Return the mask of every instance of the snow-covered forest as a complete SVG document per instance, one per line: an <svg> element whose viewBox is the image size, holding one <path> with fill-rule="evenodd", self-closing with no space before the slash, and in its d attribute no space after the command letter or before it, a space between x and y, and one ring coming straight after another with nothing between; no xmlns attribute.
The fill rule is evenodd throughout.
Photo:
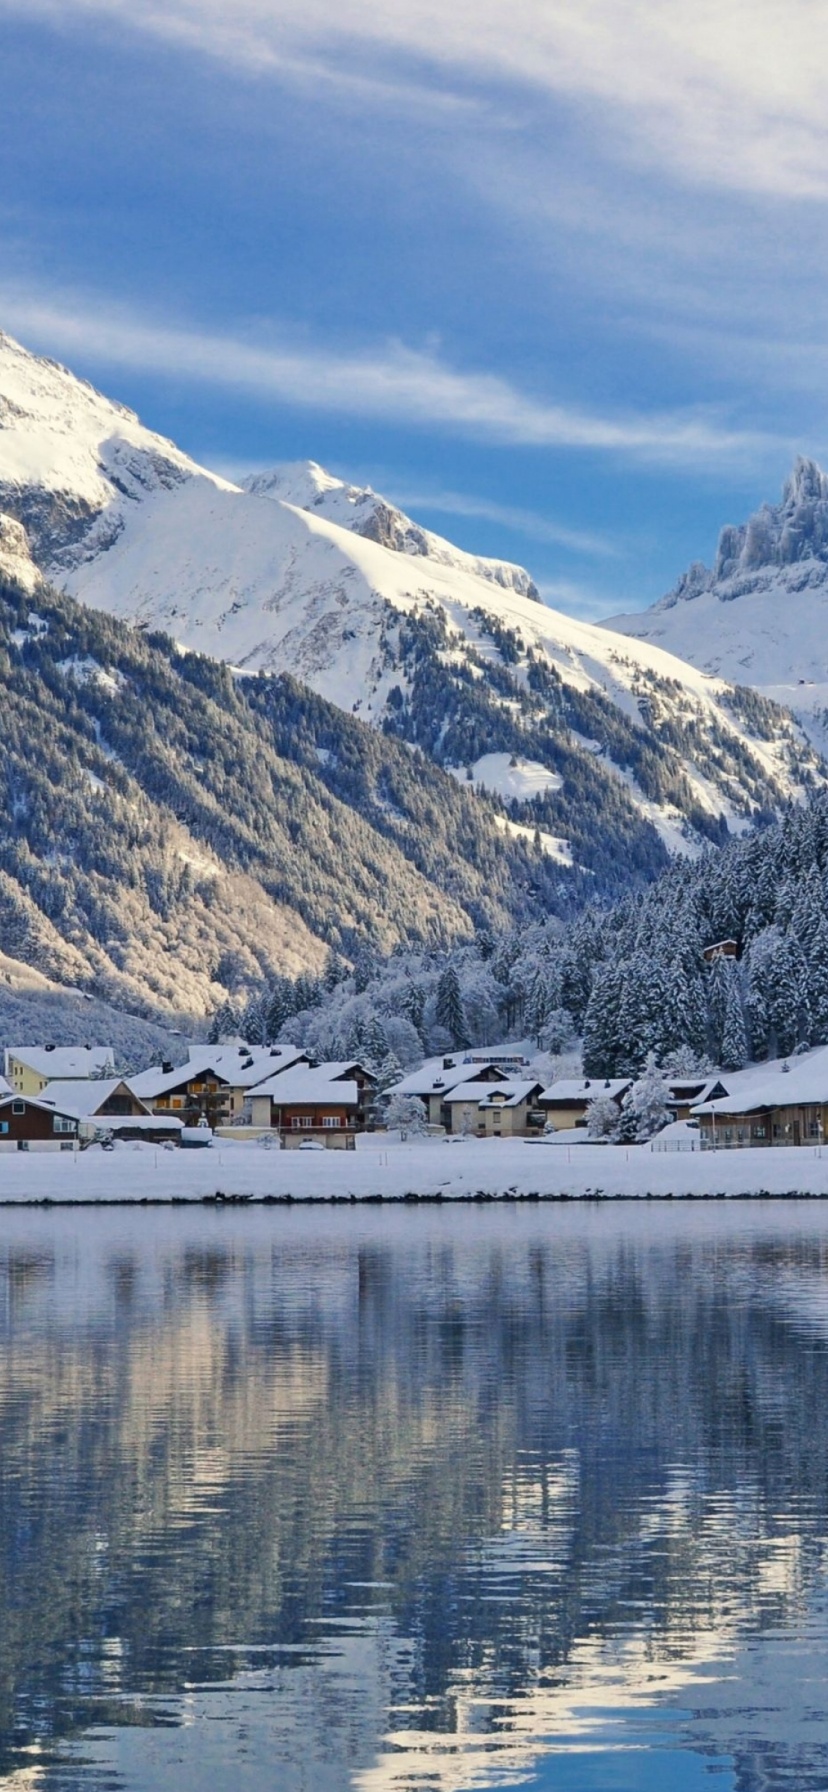
<svg viewBox="0 0 828 1792"><path fill-rule="evenodd" d="M333 954L323 978L277 979L241 1011L227 1006L214 1018L215 1033L239 1029L252 1038L284 1036L302 1041L327 1058L360 1054L389 1077L394 1061L405 1068L427 1052L529 1036L545 1051L559 1052L582 1036L585 1073L606 1076L640 1071L651 1052L660 1064L718 1063L727 1069L828 1041L828 798L819 794L804 808L792 808L782 821L693 861L679 860L653 885L613 907L592 906L569 925L553 919L494 935L484 930L450 952L397 951L382 961L363 951L352 971ZM726 939L735 942L736 956L705 960L705 949Z"/></svg>

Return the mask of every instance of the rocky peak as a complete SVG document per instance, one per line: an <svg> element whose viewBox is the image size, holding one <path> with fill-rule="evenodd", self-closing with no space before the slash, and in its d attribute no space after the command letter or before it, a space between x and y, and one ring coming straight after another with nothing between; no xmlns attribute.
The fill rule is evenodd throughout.
<svg viewBox="0 0 828 1792"><path fill-rule="evenodd" d="M828 560L828 479L813 459L798 457L783 489L781 502L777 505L765 504L741 527L727 526L721 531L713 573L714 582L730 578L741 572L752 572L767 566L781 567L806 559Z"/></svg>
<svg viewBox="0 0 828 1792"><path fill-rule="evenodd" d="M29 541L25 528L17 519L0 511L0 576L10 577L30 593L34 591L41 577L31 555Z"/></svg>

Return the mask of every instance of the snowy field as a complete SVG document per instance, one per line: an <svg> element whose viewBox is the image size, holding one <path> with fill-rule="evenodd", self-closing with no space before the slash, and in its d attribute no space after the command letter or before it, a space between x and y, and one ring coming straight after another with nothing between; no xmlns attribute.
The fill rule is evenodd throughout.
<svg viewBox="0 0 828 1792"><path fill-rule="evenodd" d="M108 1153L94 1148L80 1154L33 1153L0 1155L0 1205L49 1201L55 1203L195 1202L216 1199L327 1201L525 1199L703 1198L778 1195L828 1196L828 1148L778 1148L709 1153L656 1150L640 1147L574 1145L460 1139L405 1143L368 1140L358 1152L284 1152L222 1142L204 1151L170 1151L142 1145L123 1145Z"/></svg>

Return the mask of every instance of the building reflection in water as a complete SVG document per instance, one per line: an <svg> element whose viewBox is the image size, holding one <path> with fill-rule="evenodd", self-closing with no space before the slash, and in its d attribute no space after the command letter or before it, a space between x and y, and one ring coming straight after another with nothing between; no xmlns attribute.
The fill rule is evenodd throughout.
<svg viewBox="0 0 828 1792"><path fill-rule="evenodd" d="M474 1210L6 1213L0 1248L0 1785L60 1792L279 1787L281 1792L400 1792L530 1784L602 1787L609 1755L629 1758L616 1786L651 1785L633 1761L675 1750L741 1792L828 1785L828 1731L821 1701L828 1665L828 1217L817 1204L478 1209ZM578 1780L543 1778L546 1762L578 1759Z"/></svg>

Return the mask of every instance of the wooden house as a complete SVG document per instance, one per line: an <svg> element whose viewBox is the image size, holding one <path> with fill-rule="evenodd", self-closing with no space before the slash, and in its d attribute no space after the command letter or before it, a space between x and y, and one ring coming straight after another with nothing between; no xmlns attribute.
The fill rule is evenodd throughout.
<svg viewBox="0 0 828 1792"><path fill-rule="evenodd" d="M79 1122L79 1138L84 1142L106 1134L125 1140L180 1143L182 1124L180 1119L171 1115L154 1115L148 1105L138 1098L127 1079L114 1078L86 1083L59 1082L47 1084L41 1098L42 1102L60 1111L77 1114Z"/></svg>
<svg viewBox="0 0 828 1792"><path fill-rule="evenodd" d="M791 1059L754 1066L730 1079L731 1093L723 1098L710 1098L697 1104L692 1113L698 1119L702 1149L762 1148L784 1146L820 1146L828 1136L828 1047L822 1047Z"/></svg>
<svg viewBox="0 0 828 1792"><path fill-rule="evenodd" d="M176 1067L169 1063L142 1073L131 1079L132 1089L158 1114L172 1113L192 1128L203 1117L212 1129L242 1123L251 1090L270 1076L280 1074L298 1064L309 1064L311 1060L299 1047L217 1047L192 1048L186 1063Z"/></svg>
<svg viewBox="0 0 828 1792"><path fill-rule="evenodd" d="M77 1114L59 1109L37 1097L13 1093L0 1099L0 1150L72 1150L77 1147L80 1123Z"/></svg>
<svg viewBox="0 0 828 1792"><path fill-rule="evenodd" d="M300 1065L271 1077L249 1095L250 1125L261 1133L278 1132L282 1146L295 1148L305 1139L316 1140L331 1148L353 1148L357 1132L364 1131L372 1120L376 1081L364 1067L356 1062L334 1062L316 1066Z"/></svg>

